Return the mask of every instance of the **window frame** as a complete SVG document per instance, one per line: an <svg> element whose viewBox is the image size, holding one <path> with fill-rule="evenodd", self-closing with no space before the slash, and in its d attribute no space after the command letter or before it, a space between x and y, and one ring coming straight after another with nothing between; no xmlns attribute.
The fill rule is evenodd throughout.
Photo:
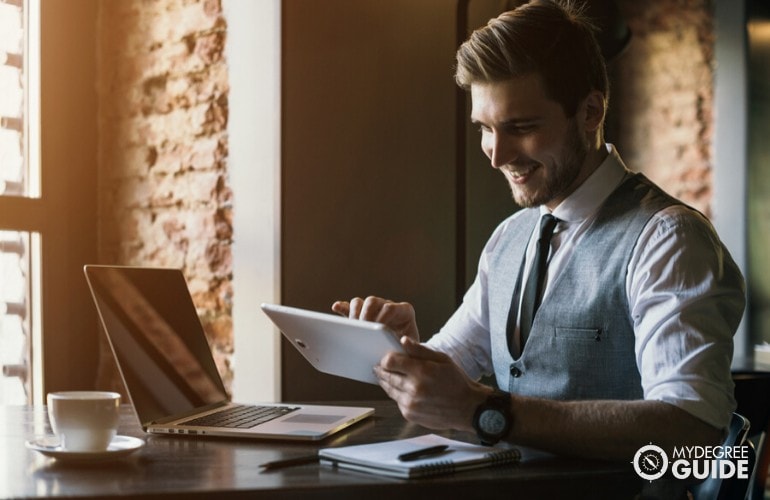
<svg viewBox="0 0 770 500"><path fill-rule="evenodd" d="M39 2L40 63L39 112L33 107L27 118L31 124L39 123L39 147L32 143L27 153L31 162L40 161L40 192L37 198L0 196L0 228L35 233L40 240L39 273L37 295L33 291L32 402L40 405L49 391L94 388L99 360L98 330L96 316L82 271L82 265L96 261L97 249L96 219L97 207L97 149L96 40L97 0L75 0L66 2ZM34 102L38 90L32 87L28 102Z"/></svg>

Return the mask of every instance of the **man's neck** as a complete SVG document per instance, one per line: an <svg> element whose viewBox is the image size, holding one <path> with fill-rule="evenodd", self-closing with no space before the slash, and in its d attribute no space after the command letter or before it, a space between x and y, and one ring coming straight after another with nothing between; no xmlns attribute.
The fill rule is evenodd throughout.
<svg viewBox="0 0 770 500"><path fill-rule="evenodd" d="M605 160L609 153L606 143L602 141L598 141L598 146L590 148L585 157L580 175L575 180L568 191L570 193L576 189L592 175ZM570 194L566 194L549 202L545 203L545 207L552 211Z"/></svg>

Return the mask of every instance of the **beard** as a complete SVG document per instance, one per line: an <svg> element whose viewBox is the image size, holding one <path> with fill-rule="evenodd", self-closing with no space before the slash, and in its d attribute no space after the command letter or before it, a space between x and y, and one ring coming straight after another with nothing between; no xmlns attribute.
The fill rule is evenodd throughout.
<svg viewBox="0 0 770 500"><path fill-rule="evenodd" d="M589 149L587 141L578 130L577 120L572 118L566 133L565 143L559 159L552 165L541 164L541 174L545 174L543 181L532 189L529 189L525 186L511 185L513 198L517 205L523 208L529 208L539 206L566 194L580 174Z"/></svg>

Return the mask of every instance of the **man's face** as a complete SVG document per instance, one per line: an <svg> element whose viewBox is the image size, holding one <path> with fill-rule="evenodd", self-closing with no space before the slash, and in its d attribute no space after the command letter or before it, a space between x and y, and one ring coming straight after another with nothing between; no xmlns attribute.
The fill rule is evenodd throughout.
<svg viewBox="0 0 770 500"><path fill-rule="evenodd" d="M579 186L590 173L586 158L589 146L580 122L581 110L572 118L567 118L560 104L547 97L538 75L532 74L501 82L475 84L471 86L472 109L471 120L481 128L481 148L490 159L492 165L504 174L512 190L514 201L522 207L546 206L552 210Z"/></svg>

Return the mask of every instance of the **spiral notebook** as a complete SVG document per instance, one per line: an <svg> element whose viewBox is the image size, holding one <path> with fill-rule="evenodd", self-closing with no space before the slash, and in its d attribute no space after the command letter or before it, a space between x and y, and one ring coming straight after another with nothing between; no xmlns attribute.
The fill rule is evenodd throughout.
<svg viewBox="0 0 770 500"><path fill-rule="evenodd" d="M471 444L446 438L432 433L412 438L369 444L319 449L319 458L322 465L342 469L346 469L400 478L418 478L453 473L466 470L515 463L521 459L521 452L515 448L500 448ZM448 447L439 454L415 460L402 460L398 456L442 445Z"/></svg>

